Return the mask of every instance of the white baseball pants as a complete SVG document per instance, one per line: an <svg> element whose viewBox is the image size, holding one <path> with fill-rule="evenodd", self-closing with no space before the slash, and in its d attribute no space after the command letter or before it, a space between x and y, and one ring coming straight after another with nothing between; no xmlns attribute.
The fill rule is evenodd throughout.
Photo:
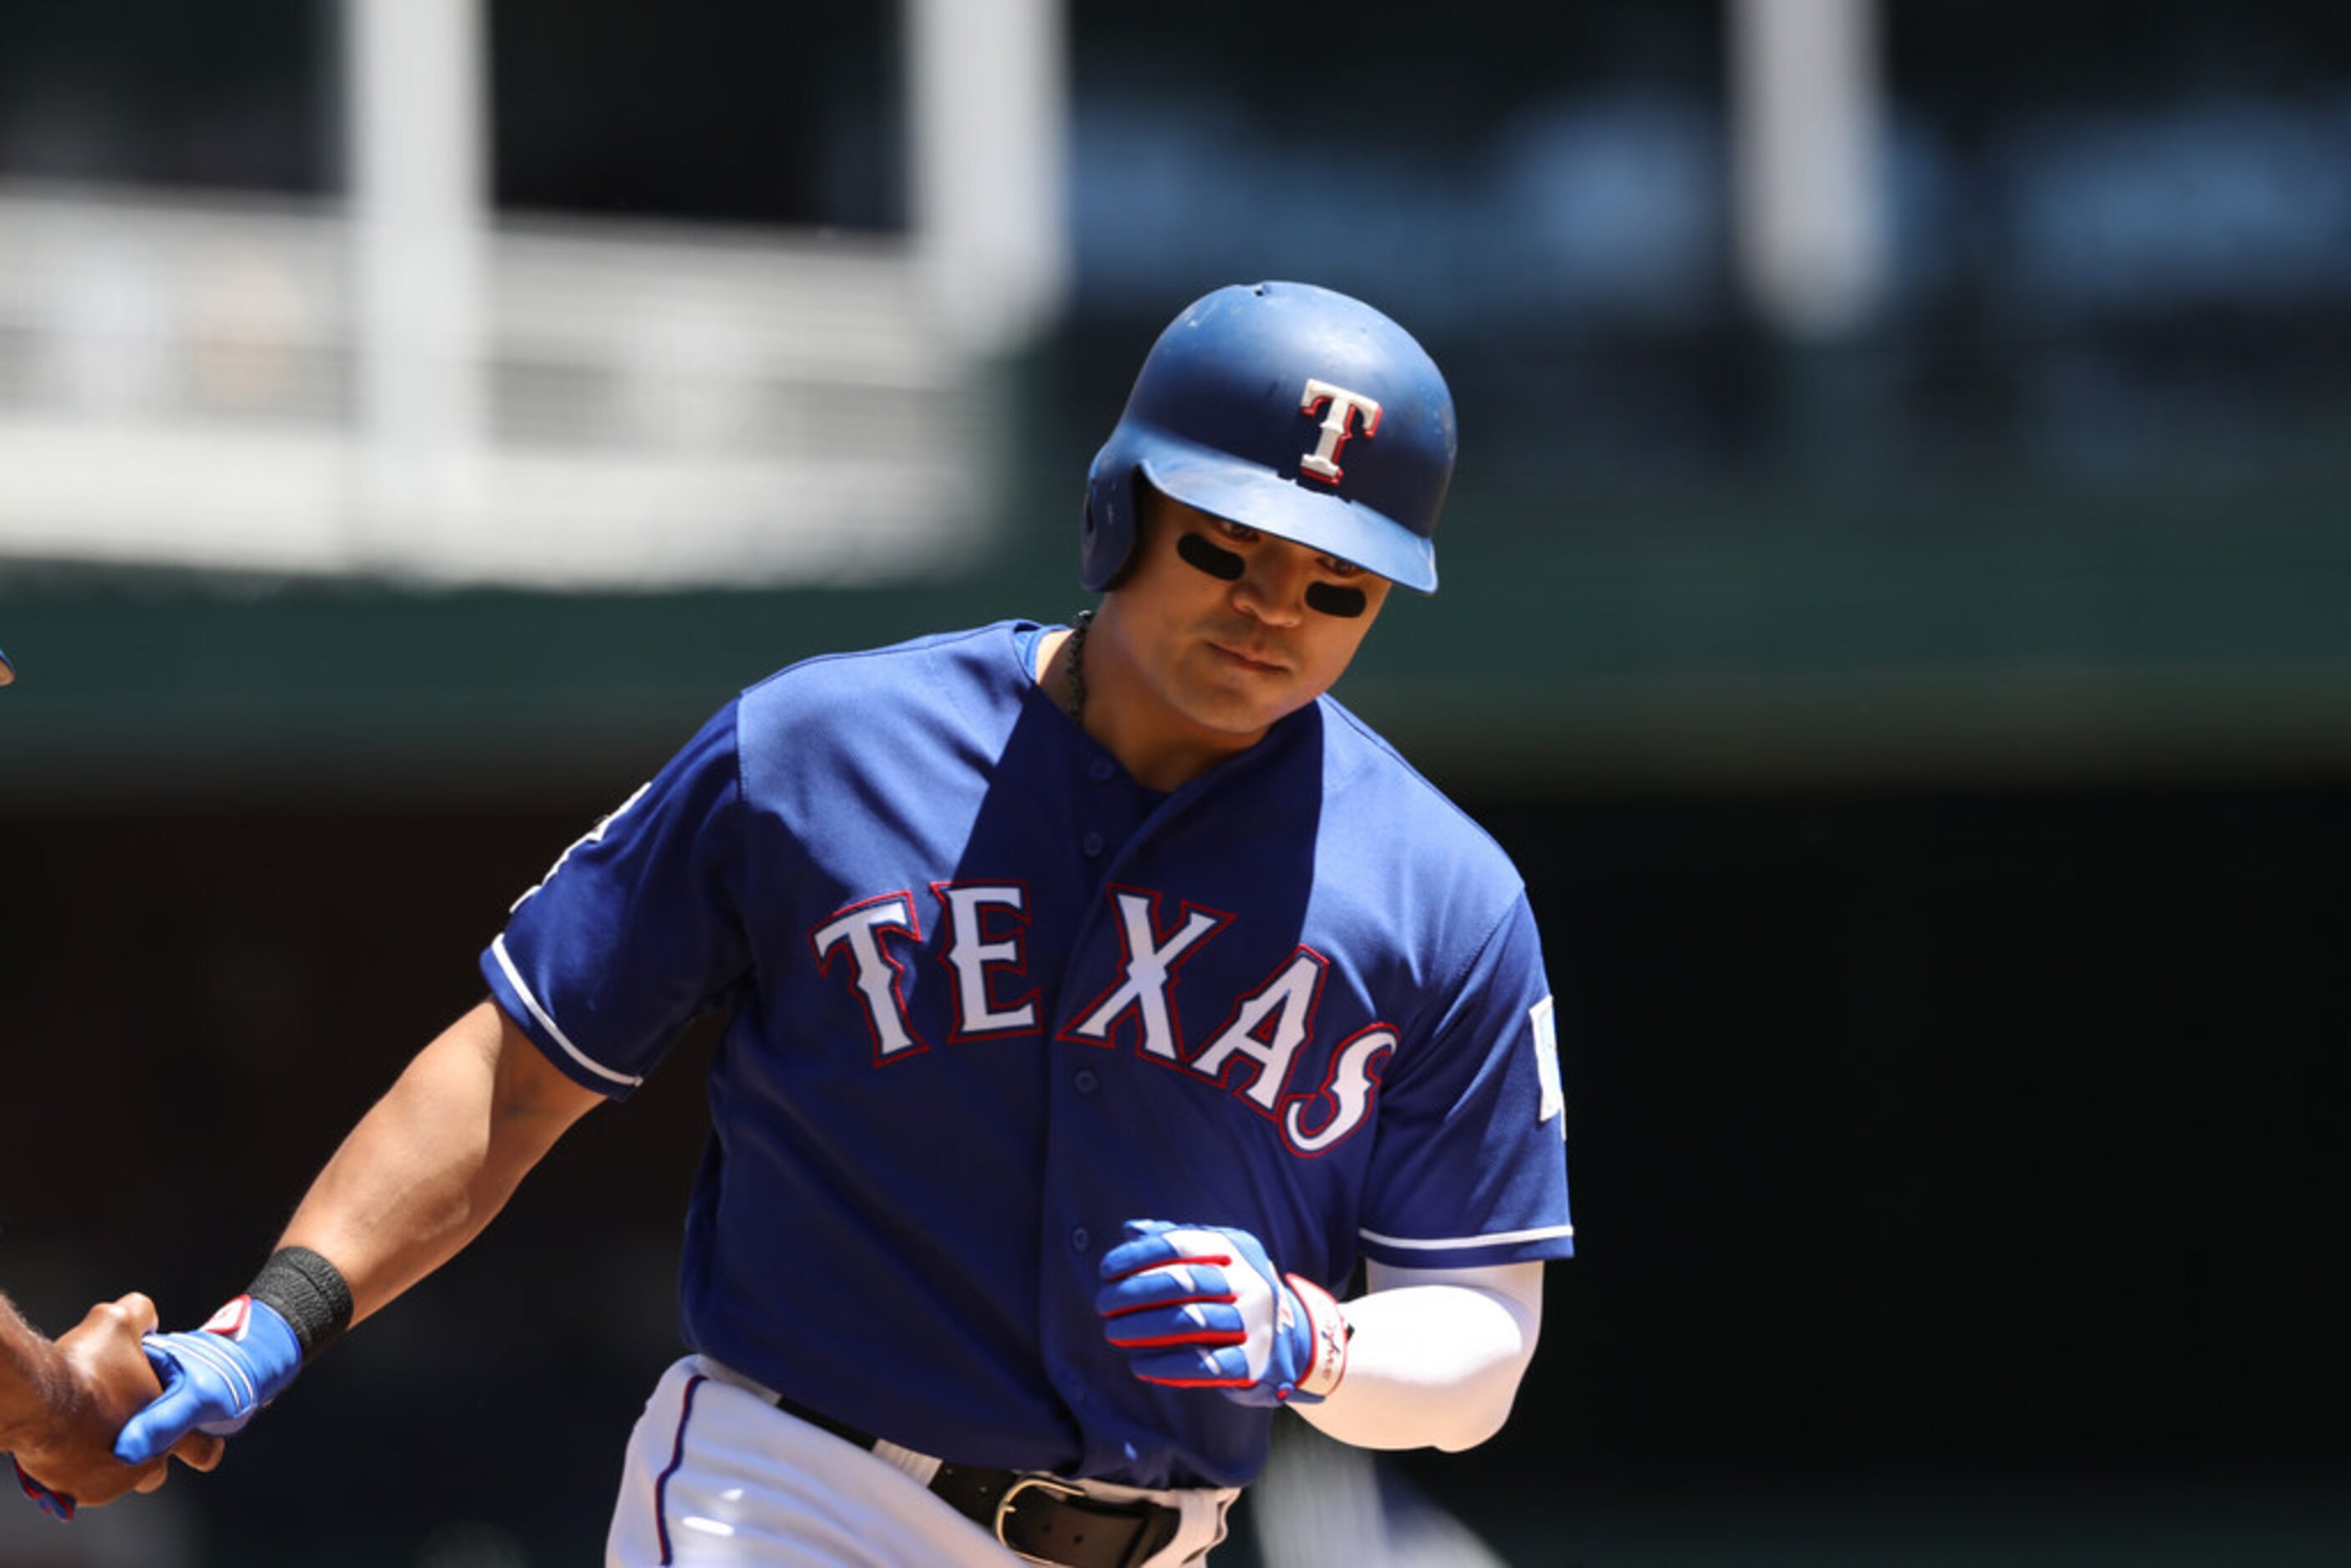
<svg viewBox="0 0 2351 1568"><path fill-rule="evenodd" d="M925 1489L938 1461L887 1444L870 1453L783 1412L759 1385L705 1358L688 1355L667 1369L632 1433L607 1549L606 1568L1004 1568L1022 1562L974 1522ZM1146 1497L1180 1508L1186 1515L1176 1539L1142 1568L1206 1563L1207 1551L1224 1538L1224 1512L1238 1490L1147 1492L1089 1482L1086 1489L1113 1500Z"/></svg>

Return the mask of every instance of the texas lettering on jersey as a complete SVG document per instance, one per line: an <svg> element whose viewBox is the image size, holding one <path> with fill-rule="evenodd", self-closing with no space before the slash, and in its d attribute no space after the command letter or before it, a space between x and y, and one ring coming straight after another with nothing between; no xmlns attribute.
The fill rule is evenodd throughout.
<svg viewBox="0 0 2351 1568"><path fill-rule="evenodd" d="M1362 1027L1336 1046L1320 1084L1298 1088L1330 960L1301 945L1257 986L1234 998L1221 1023L1194 1043L1184 1035L1175 988L1184 965L1233 923L1234 916L1184 904L1178 918L1162 923L1160 894L1115 884L1105 892L1123 958L1105 984L1074 1009L1056 1039L1113 1050L1120 1045L1221 1089L1277 1124L1286 1145L1301 1156L1323 1154L1363 1126L1374 1106L1382 1065L1398 1043L1395 1030L1382 1022ZM1038 990L1027 983L1028 897L1020 883L932 883L939 922L938 957L949 988L950 1045L1042 1033ZM819 969L846 984L863 1013L876 1066L914 1059L929 1050L909 1011L910 955L925 942L914 894L901 890L860 900L839 910L809 934Z"/></svg>

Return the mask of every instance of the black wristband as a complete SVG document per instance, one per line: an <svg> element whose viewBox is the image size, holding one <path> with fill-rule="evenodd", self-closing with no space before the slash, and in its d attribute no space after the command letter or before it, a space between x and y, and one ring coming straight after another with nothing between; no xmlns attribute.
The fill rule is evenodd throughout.
<svg viewBox="0 0 2351 1568"><path fill-rule="evenodd" d="M268 1305L286 1320L295 1334L306 1362L347 1330L353 1315L353 1297L341 1273L324 1256L303 1247L282 1248L270 1257L246 1292L252 1300Z"/></svg>

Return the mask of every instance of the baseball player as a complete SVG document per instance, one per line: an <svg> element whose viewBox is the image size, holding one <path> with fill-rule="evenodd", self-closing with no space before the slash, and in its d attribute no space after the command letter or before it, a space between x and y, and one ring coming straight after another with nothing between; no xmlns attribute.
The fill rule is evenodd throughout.
<svg viewBox="0 0 2351 1568"><path fill-rule="evenodd" d="M149 1492L164 1484L166 1465L161 1456L128 1468L111 1453L112 1443L124 1420L159 1393L159 1384L141 1349L142 1336L157 1327L156 1309L147 1297L135 1293L92 1307L77 1328L54 1343L26 1323L5 1295L0 1293L0 1450L12 1456L19 1483L26 1495L57 1518L70 1521L78 1506L99 1506L132 1490ZM210 1469L223 1447L217 1437L192 1432L178 1443L177 1456L196 1468Z"/></svg>
<svg viewBox="0 0 2351 1568"><path fill-rule="evenodd" d="M14 668L4 651L0 651L0 686L5 686L13 683L15 676Z"/></svg>
<svg viewBox="0 0 2351 1568"><path fill-rule="evenodd" d="M723 1009L728 1020L709 1076L713 1133L686 1214L680 1297L685 1354L657 1385L628 1444L608 1563L1165 1566L1204 1560L1284 1406L1351 1445L1467 1448L1500 1427L1537 1338L1542 1261L1572 1252L1552 1004L1523 884L1500 850L1327 692L1397 586L1435 590L1433 533L1455 459L1453 405L1437 369L1402 328L1355 299L1301 284L1222 288L1192 305L1159 339L1088 479L1081 580L1102 601L1067 628L1019 620L797 664L745 691L524 894L481 959L492 996L424 1050L329 1161L254 1284L202 1329L149 1342L167 1392L124 1429L120 1452L147 1457L190 1427L230 1432L287 1387L307 1358L456 1253L578 1117L640 1084L692 1018Z"/></svg>

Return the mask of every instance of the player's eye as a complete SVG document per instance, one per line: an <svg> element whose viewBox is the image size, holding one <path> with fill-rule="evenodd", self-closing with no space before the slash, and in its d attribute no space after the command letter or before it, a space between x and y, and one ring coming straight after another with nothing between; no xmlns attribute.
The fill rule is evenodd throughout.
<svg viewBox="0 0 2351 1568"><path fill-rule="evenodd" d="M1318 565L1327 575L1343 580L1349 579L1361 575L1364 569L1353 563L1326 554L1318 558Z"/></svg>
<svg viewBox="0 0 2351 1568"><path fill-rule="evenodd" d="M1222 537L1230 542L1243 545L1256 543L1261 536L1259 529L1218 518L1216 525Z"/></svg>

